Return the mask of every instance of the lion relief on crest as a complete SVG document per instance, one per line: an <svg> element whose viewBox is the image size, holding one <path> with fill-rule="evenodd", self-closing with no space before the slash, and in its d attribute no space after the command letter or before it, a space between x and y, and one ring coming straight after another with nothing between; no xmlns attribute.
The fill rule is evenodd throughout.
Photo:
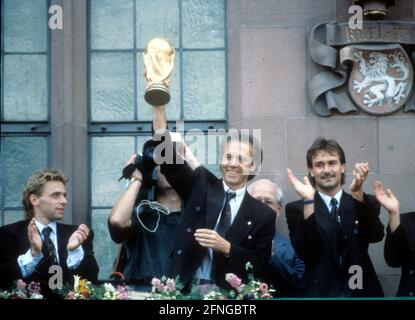
<svg viewBox="0 0 415 320"><path fill-rule="evenodd" d="M355 51L353 55L359 66L360 73L363 79L361 81L353 80L353 89L359 94L364 92L363 103L370 108L375 104L380 105L387 103L392 103L399 104L401 99L405 98L405 92L408 84L409 72L409 66L405 61L403 54L400 51L393 54L387 54L379 52L371 52L366 60L363 56L362 51Z"/></svg>

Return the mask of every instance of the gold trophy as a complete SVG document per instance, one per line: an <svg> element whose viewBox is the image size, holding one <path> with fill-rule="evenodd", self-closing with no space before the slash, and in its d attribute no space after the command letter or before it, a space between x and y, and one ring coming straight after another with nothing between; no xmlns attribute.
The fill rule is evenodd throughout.
<svg viewBox="0 0 415 320"><path fill-rule="evenodd" d="M155 38L150 40L145 49L143 55L145 67L145 75L149 84L145 91L144 98L146 102L153 106L162 106L167 104L170 100L170 96L168 86L174 66L174 61L175 51L170 42L170 41L164 38Z"/></svg>

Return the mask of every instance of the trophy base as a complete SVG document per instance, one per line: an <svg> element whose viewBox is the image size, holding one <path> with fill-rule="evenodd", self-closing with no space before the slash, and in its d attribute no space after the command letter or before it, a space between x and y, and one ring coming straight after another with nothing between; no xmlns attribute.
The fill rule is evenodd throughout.
<svg viewBox="0 0 415 320"><path fill-rule="evenodd" d="M154 84L147 89L146 90L144 96L145 101L151 105L154 106L162 106L167 104L170 100L170 96L168 88L165 85L161 84Z"/></svg>

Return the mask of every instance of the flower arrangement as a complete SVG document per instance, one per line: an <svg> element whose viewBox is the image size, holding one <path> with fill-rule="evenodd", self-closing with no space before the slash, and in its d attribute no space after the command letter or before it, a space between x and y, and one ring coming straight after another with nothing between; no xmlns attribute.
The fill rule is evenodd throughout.
<svg viewBox="0 0 415 320"><path fill-rule="evenodd" d="M150 299L159 300L169 299L170 300L180 300L184 299L184 295L180 292L183 287L180 283L176 277L176 280L164 277L160 278L162 279L154 278L151 280L152 290L150 297Z"/></svg>
<svg viewBox="0 0 415 320"><path fill-rule="evenodd" d="M127 300L129 296L128 295L128 287L119 285L115 288L112 284L108 283L104 283L103 285L99 286L94 285L86 279L81 279L79 276L75 275L73 288L69 290L64 290L64 299L73 300Z"/></svg>
<svg viewBox="0 0 415 320"><path fill-rule="evenodd" d="M246 265L246 270L249 272L248 275L249 282L247 284L243 284L240 278L238 278L235 274L231 273L226 274L226 280L235 290L230 293L231 297L238 300L264 299L268 299L272 298L271 293L276 291L274 289L267 287L269 286L265 283L255 280L252 274L252 265L248 262Z"/></svg>
<svg viewBox="0 0 415 320"><path fill-rule="evenodd" d="M0 291L0 299L43 299L43 295L40 292L40 284L36 282L31 282L27 284L22 280L20 279L15 282L15 284L13 287L10 291Z"/></svg>
<svg viewBox="0 0 415 320"><path fill-rule="evenodd" d="M152 283L152 292L149 299L162 300L216 300L223 300L234 299L238 300L257 299L268 299L272 298L272 293L276 291L270 287L265 283L255 280L252 274L252 265L248 262L245 267L248 272L248 276L249 282L245 285L239 277L232 273L226 274L225 279L233 289L228 292L221 289L214 285L200 285L196 284L192 286L192 290L188 295L184 295L181 291L183 286L177 279L172 279L164 277L161 280L157 278L153 278Z"/></svg>

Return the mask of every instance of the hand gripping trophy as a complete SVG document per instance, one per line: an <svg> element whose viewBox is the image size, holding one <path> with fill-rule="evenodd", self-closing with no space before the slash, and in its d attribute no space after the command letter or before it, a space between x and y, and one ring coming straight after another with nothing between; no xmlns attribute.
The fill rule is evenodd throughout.
<svg viewBox="0 0 415 320"><path fill-rule="evenodd" d="M162 106L167 104L170 100L170 96L168 88L170 79L174 66L174 61L175 51L170 42L164 38L155 38L150 40L145 49L143 55L145 67L145 75L148 82L148 85L145 91L144 98L146 102L153 106Z"/></svg>

